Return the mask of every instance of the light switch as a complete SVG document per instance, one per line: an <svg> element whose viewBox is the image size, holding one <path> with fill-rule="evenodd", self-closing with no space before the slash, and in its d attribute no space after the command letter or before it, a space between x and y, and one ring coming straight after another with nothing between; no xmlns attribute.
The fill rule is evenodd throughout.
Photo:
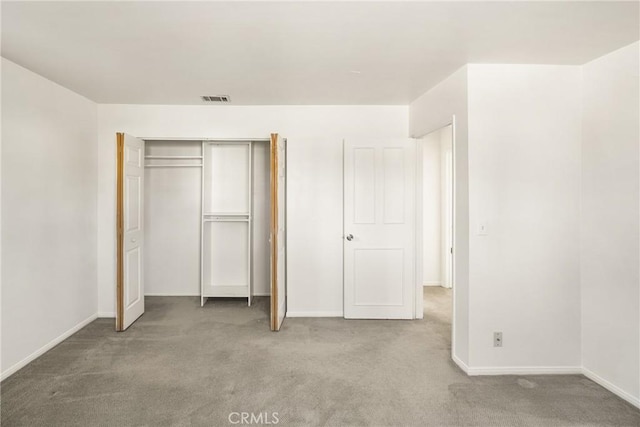
<svg viewBox="0 0 640 427"><path fill-rule="evenodd" d="M480 222L478 225L478 229L477 234L480 236L487 236L488 234L488 226L486 222Z"/></svg>

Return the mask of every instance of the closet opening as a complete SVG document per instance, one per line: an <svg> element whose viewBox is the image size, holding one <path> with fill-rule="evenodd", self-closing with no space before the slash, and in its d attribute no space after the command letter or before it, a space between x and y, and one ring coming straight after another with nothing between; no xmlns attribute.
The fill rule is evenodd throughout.
<svg viewBox="0 0 640 427"><path fill-rule="evenodd" d="M286 261L285 240L285 141L274 134L268 139L227 140L165 139L140 139L118 133L118 214L117 305L116 330L123 331L144 312L144 297L192 297L194 306L207 310L244 308L263 311L273 330L279 329L286 311L284 266Z"/></svg>

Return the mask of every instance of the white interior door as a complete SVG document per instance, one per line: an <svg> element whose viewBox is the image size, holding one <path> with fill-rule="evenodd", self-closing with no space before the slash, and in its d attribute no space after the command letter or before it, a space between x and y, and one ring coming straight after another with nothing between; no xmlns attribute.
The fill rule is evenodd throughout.
<svg viewBox="0 0 640 427"><path fill-rule="evenodd" d="M126 134L118 133L117 138L118 151L117 164L117 221L118 237L117 247L117 299L116 330L125 331L144 311L144 272L143 265L144 235L143 214L144 202L143 186L144 178L144 141Z"/></svg>
<svg viewBox="0 0 640 427"><path fill-rule="evenodd" d="M344 318L375 319L414 319L415 279L415 167L415 140L399 140L371 141L345 141L344 147Z"/></svg>
<svg viewBox="0 0 640 427"><path fill-rule="evenodd" d="M277 134L271 134L271 141L271 330L279 331L286 314L286 140Z"/></svg>

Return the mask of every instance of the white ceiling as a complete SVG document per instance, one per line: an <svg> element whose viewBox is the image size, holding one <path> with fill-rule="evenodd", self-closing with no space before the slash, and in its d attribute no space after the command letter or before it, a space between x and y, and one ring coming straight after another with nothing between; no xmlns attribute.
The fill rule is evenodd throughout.
<svg viewBox="0 0 640 427"><path fill-rule="evenodd" d="M200 104L199 95L230 95L233 104L407 104L465 63L526 63L581 64L639 39L639 2L379 2L255 2L2 2L2 56L100 103Z"/></svg>

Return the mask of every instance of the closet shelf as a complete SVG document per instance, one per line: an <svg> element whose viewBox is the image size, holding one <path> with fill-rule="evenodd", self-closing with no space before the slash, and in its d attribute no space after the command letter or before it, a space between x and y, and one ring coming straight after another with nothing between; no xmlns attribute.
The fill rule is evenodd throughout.
<svg viewBox="0 0 640 427"><path fill-rule="evenodd" d="M174 156L162 155L145 155L145 159L159 159L170 160L174 159L176 160L197 159L201 159L204 157L202 156L192 156L182 155L184 156L178 155Z"/></svg>
<svg viewBox="0 0 640 427"><path fill-rule="evenodd" d="M250 220L249 218L245 217L218 217L216 218L203 218L203 222L249 222Z"/></svg>
<svg viewBox="0 0 640 427"><path fill-rule="evenodd" d="M207 216L228 217L249 217L250 215L249 213L245 212L227 212L215 213L217 212L209 213L205 213L207 212L203 213L203 216Z"/></svg>

